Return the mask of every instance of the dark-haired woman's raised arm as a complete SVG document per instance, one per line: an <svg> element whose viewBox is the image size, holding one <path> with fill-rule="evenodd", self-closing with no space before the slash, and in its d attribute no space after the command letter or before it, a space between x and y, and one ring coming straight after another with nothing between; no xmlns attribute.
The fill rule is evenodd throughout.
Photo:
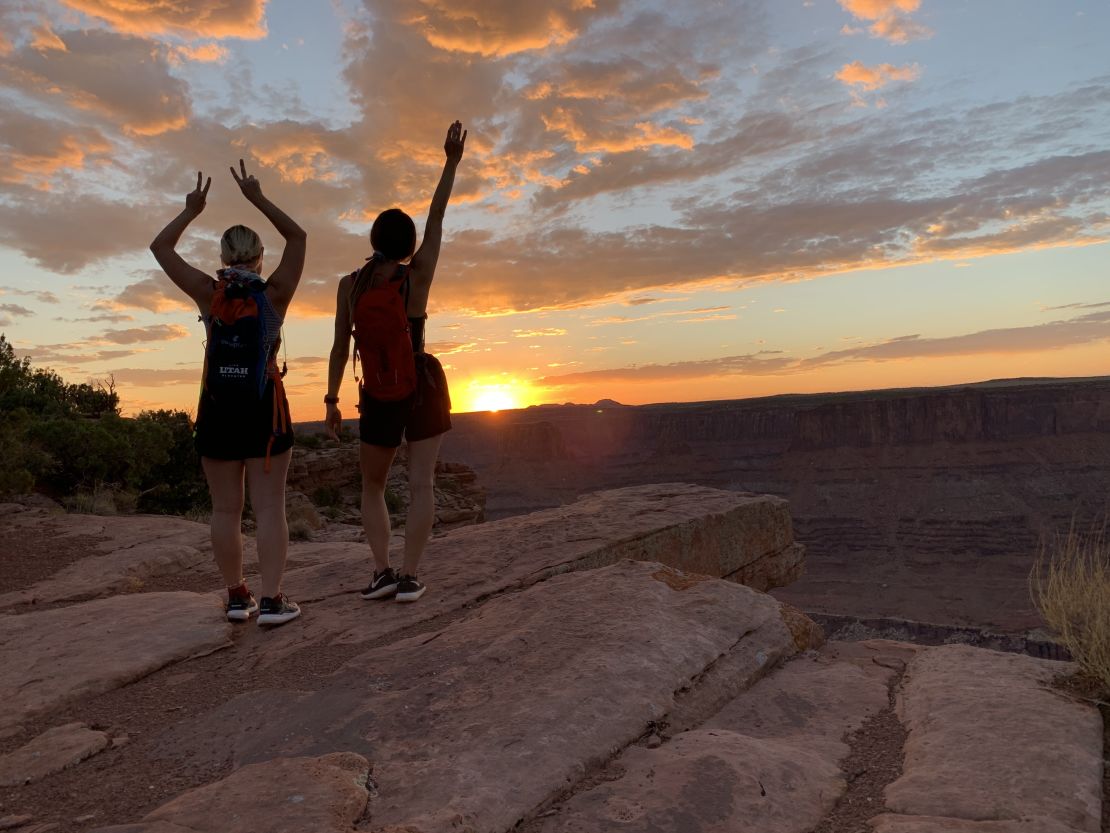
<svg viewBox="0 0 1110 833"><path fill-rule="evenodd" d="M463 130L461 122L456 121L449 127L444 146L446 157L444 168L430 205L425 231L420 247L411 260L411 265L414 295L421 296L414 299L419 307L426 305L427 294L433 279L441 247L443 220L454 183L456 170L463 155L467 131Z"/></svg>

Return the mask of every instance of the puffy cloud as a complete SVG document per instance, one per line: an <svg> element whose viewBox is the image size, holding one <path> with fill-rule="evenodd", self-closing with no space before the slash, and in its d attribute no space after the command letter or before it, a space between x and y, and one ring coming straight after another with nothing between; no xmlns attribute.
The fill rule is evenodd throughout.
<svg viewBox="0 0 1110 833"><path fill-rule="evenodd" d="M97 337L99 341L117 344L133 344L174 340L188 337L191 333L188 329L180 325L153 325L145 327L116 330L106 330Z"/></svg>
<svg viewBox="0 0 1110 833"><path fill-rule="evenodd" d="M29 44L14 51L0 63L0 73L8 83L48 100L62 100L78 110L91 111L113 122L118 121L129 134L153 135L184 126L191 111L186 84L170 73L170 50L145 39L101 30L62 31L59 36L65 48L44 50Z"/></svg>
<svg viewBox="0 0 1110 833"><path fill-rule="evenodd" d="M42 118L28 113L16 111L7 113L0 125L0 181L11 184L26 183L38 188L49 188L53 177L61 171L80 171L90 161L104 163L113 146L98 129L74 125L55 119Z"/></svg>
<svg viewBox="0 0 1110 833"><path fill-rule="evenodd" d="M511 0L417 0L407 3L385 0L405 7L404 14L407 20L417 26L430 44L442 50L479 54L488 57L496 57L568 43L595 19L612 13L619 7L619 0L536 0L524 4Z"/></svg>
<svg viewBox="0 0 1110 833"><path fill-rule="evenodd" d="M60 0L64 5L109 23L113 28L122 33L144 36L169 34L191 38L230 38L255 39L263 37L267 34L264 17L267 0L165 0L153 3L141 3L134 0Z"/></svg>
<svg viewBox="0 0 1110 833"><path fill-rule="evenodd" d="M215 43L205 43L193 46L189 45L180 45L173 47L169 57L173 63L191 61L201 63L212 63L224 61L229 56L228 48Z"/></svg>
<svg viewBox="0 0 1110 833"><path fill-rule="evenodd" d="M919 10L921 4L920 0L839 0L841 6L859 20L872 21L868 29L873 37L884 39L897 44L902 44L931 36L932 31L922 24L912 19L909 15ZM858 31L847 27L846 34L852 34Z"/></svg>
<svg viewBox="0 0 1110 833"><path fill-rule="evenodd" d="M908 65L900 67L885 63L870 67L857 60L843 66L836 74L836 78L846 85L860 88L867 91L880 89L895 81L914 81L920 77L921 70L917 64Z"/></svg>
<svg viewBox="0 0 1110 833"><path fill-rule="evenodd" d="M148 213L137 206L86 195L78 199L58 194L29 193L17 204L0 202L0 244L20 252L52 272L73 273L89 264L109 257L139 250L147 245L158 229L152 229ZM174 216L163 209L168 218Z"/></svg>
<svg viewBox="0 0 1110 833"><path fill-rule="evenodd" d="M124 309L142 309L158 313L179 309L190 310L195 307L178 288L160 271L147 278L128 285L112 298L99 300L93 306L94 310L118 311Z"/></svg>

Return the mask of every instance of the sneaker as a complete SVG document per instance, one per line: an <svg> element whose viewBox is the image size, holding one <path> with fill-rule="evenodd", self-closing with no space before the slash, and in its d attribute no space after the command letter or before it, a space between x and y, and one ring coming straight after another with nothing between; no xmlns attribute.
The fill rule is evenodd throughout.
<svg viewBox="0 0 1110 833"><path fill-rule="evenodd" d="M409 575L403 575L398 578L395 600L399 602L415 602L426 592L426 586L417 580L415 576Z"/></svg>
<svg viewBox="0 0 1110 833"><path fill-rule="evenodd" d="M280 593L274 598L263 597L261 601L258 619L258 625L274 626L286 623L298 617L301 613L299 606Z"/></svg>
<svg viewBox="0 0 1110 833"><path fill-rule="evenodd" d="M361 594L361 599L368 600L385 598L397 593L398 577L391 567L381 571L375 571L372 581Z"/></svg>
<svg viewBox="0 0 1110 833"><path fill-rule="evenodd" d="M226 605L226 613L228 621L235 622L247 621L251 615L257 613L259 609L258 603L244 583L236 588L228 588L228 601Z"/></svg>

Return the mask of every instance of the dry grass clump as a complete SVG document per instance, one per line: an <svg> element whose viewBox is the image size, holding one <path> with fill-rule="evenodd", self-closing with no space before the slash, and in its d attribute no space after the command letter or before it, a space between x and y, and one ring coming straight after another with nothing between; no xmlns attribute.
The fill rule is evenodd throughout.
<svg viewBox="0 0 1110 833"><path fill-rule="evenodd" d="M1080 532L1073 527L1067 534L1058 535L1043 544L1030 575L1031 598L1046 622L1057 634L1059 641L1065 646L1084 674L1098 681L1106 692L1110 692L1110 547L1105 528L1095 532Z"/></svg>

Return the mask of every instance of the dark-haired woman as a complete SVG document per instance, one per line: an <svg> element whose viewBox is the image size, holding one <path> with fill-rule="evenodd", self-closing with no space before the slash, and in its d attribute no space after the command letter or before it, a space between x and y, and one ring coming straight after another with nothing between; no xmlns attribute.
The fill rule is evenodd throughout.
<svg viewBox="0 0 1110 833"><path fill-rule="evenodd" d="M187 263L174 249L183 232L204 209L211 178L201 188L202 176L199 172L196 189L186 196L186 208L157 235L150 248L159 264L174 283L197 304L208 334L204 380L194 436L212 497L211 536L215 557L228 589L227 616L230 621L246 621L257 611L259 625L281 625L299 616L301 610L280 591L289 540L285 511L285 485L293 441L291 422L276 360L282 322L301 278L306 252L306 232L262 194L261 185L240 160L240 172L230 169L243 195L269 220L286 241L280 263L266 282L260 278L264 251L258 234L241 224L228 229L221 239L221 268L216 279ZM242 517L245 475L257 524L257 548L262 581L262 598L259 606L243 579ZM219 333L238 325L238 329L225 342L239 346L239 332L249 334L255 343L246 361L213 360L214 343L220 341ZM225 394L218 375L226 370L228 388L238 385L245 395ZM253 373L252 384L247 388L239 379ZM240 315L252 320L234 321Z"/></svg>
<svg viewBox="0 0 1110 833"><path fill-rule="evenodd" d="M359 393L360 464L362 477L362 521L376 568L362 598L415 602L427 589L417 578L418 567L434 521L434 470L443 435L450 427L450 401L445 378L438 360L423 351L428 299L441 247L443 220L467 134L457 120L448 130L444 148L447 160L431 202L422 243L416 250L416 228L411 218L399 209L390 209L377 216L369 235L374 254L360 270L339 280L334 340L330 355L328 392L325 398L327 431L336 440L342 417L337 403L352 338L360 345L360 322L375 314L388 325L390 303L400 307L405 337L411 340L413 384L405 384L406 366L399 374L388 366L394 351L385 341L380 352L360 347L363 379ZM389 562L390 521L385 498L386 480L396 452L403 438L407 441L410 500L406 519L404 560L399 572ZM378 385L384 366L393 385ZM363 334L373 325L362 325Z"/></svg>

